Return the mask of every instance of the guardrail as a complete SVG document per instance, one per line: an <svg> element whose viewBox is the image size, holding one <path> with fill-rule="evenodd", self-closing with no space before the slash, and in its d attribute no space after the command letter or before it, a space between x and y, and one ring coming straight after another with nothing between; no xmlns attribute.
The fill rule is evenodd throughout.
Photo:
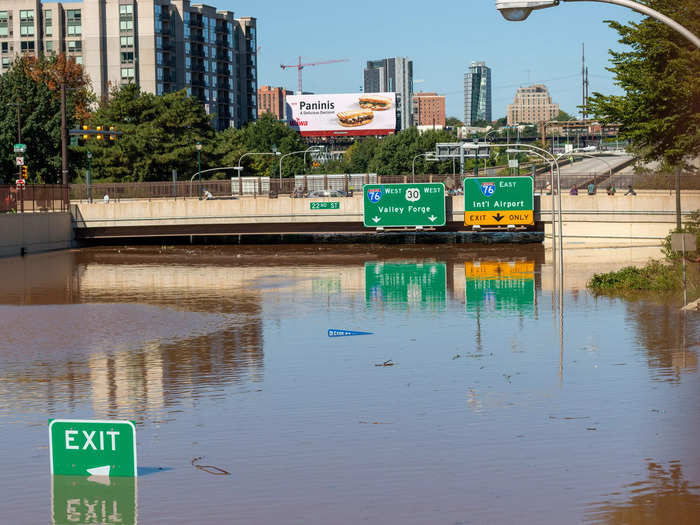
<svg viewBox="0 0 700 525"><path fill-rule="evenodd" d="M0 213L29 213L52 212L65 212L69 211L69 186L59 185L37 184L27 184L23 187L19 187L12 185L0 185Z"/></svg>

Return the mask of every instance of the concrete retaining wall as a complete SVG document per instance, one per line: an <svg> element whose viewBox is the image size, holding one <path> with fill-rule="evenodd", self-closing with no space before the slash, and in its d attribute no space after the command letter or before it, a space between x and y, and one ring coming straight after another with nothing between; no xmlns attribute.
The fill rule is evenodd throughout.
<svg viewBox="0 0 700 525"><path fill-rule="evenodd" d="M23 248L25 253L35 253L52 250L66 249L71 247L73 236L70 213L53 212L49 213L34 213L0 214L0 257L14 256L21 255Z"/></svg>

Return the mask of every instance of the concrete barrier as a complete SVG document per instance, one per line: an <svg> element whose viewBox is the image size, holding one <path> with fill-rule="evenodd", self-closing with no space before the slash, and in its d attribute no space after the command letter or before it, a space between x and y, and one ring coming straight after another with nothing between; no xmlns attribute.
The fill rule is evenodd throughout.
<svg viewBox="0 0 700 525"><path fill-rule="evenodd" d="M52 212L50 213L32 213L4 214L0 215L0 257L15 256L25 253L35 253L52 250L65 249L71 246L73 235L71 223L71 214L67 212Z"/></svg>

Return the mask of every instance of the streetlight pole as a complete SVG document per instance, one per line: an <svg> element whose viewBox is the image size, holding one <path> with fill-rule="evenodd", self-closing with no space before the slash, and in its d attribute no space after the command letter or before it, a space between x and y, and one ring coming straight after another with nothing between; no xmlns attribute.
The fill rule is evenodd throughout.
<svg viewBox="0 0 700 525"><path fill-rule="evenodd" d="M281 190L282 180L282 162L285 157L288 156L295 154L303 153L304 154L313 148L314 147L310 147L305 150L301 150L292 152L285 154L280 157L279 166L279 174L280 188Z"/></svg>
<svg viewBox="0 0 700 525"><path fill-rule="evenodd" d="M202 189L201 174L201 152L202 146L201 142L198 141L196 144L197 155L198 159L198 172L199 192L201 198Z"/></svg>
<svg viewBox="0 0 700 525"><path fill-rule="evenodd" d="M431 155L432 155L433 152L426 152L424 153L418 154L413 157L412 164L412 182L415 182L415 160L419 157L423 156L427 157ZM429 159L432 160L434 159Z"/></svg>
<svg viewBox="0 0 700 525"><path fill-rule="evenodd" d="M21 123L20 108L22 104L18 101L13 103L8 103L8 106L16 106L17 110L17 143L21 145ZM18 179L21 179L21 170L22 166L18 166Z"/></svg>
<svg viewBox="0 0 700 525"><path fill-rule="evenodd" d="M88 168L86 180L87 190L87 196L88 202L92 203L91 186L91 165L92 153L89 149L87 152L88 164Z"/></svg>
<svg viewBox="0 0 700 525"><path fill-rule="evenodd" d="M61 151L62 183L64 186L68 184L68 138L66 106L66 85L65 81L62 81L60 86L61 106Z"/></svg>

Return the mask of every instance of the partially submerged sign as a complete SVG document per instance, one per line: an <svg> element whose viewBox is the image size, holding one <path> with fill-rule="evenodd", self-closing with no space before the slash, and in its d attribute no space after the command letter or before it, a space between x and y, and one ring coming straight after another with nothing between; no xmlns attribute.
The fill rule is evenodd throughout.
<svg viewBox="0 0 700 525"><path fill-rule="evenodd" d="M132 477L137 475L137 465L135 427L131 421L81 420L54 419L49 421L51 475Z"/></svg>
<svg viewBox="0 0 700 525"><path fill-rule="evenodd" d="M412 184L374 184L364 185L363 191L364 227L388 227L445 226L445 186L441 183L414 183Z"/></svg>
<svg viewBox="0 0 700 525"><path fill-rule="evenodd" d="M498 225L529 225L534 224L534 214L533 181L531 177L525 176L521 177L470 177L463 180L464 193L465 225L493 226Z"/></svg>

